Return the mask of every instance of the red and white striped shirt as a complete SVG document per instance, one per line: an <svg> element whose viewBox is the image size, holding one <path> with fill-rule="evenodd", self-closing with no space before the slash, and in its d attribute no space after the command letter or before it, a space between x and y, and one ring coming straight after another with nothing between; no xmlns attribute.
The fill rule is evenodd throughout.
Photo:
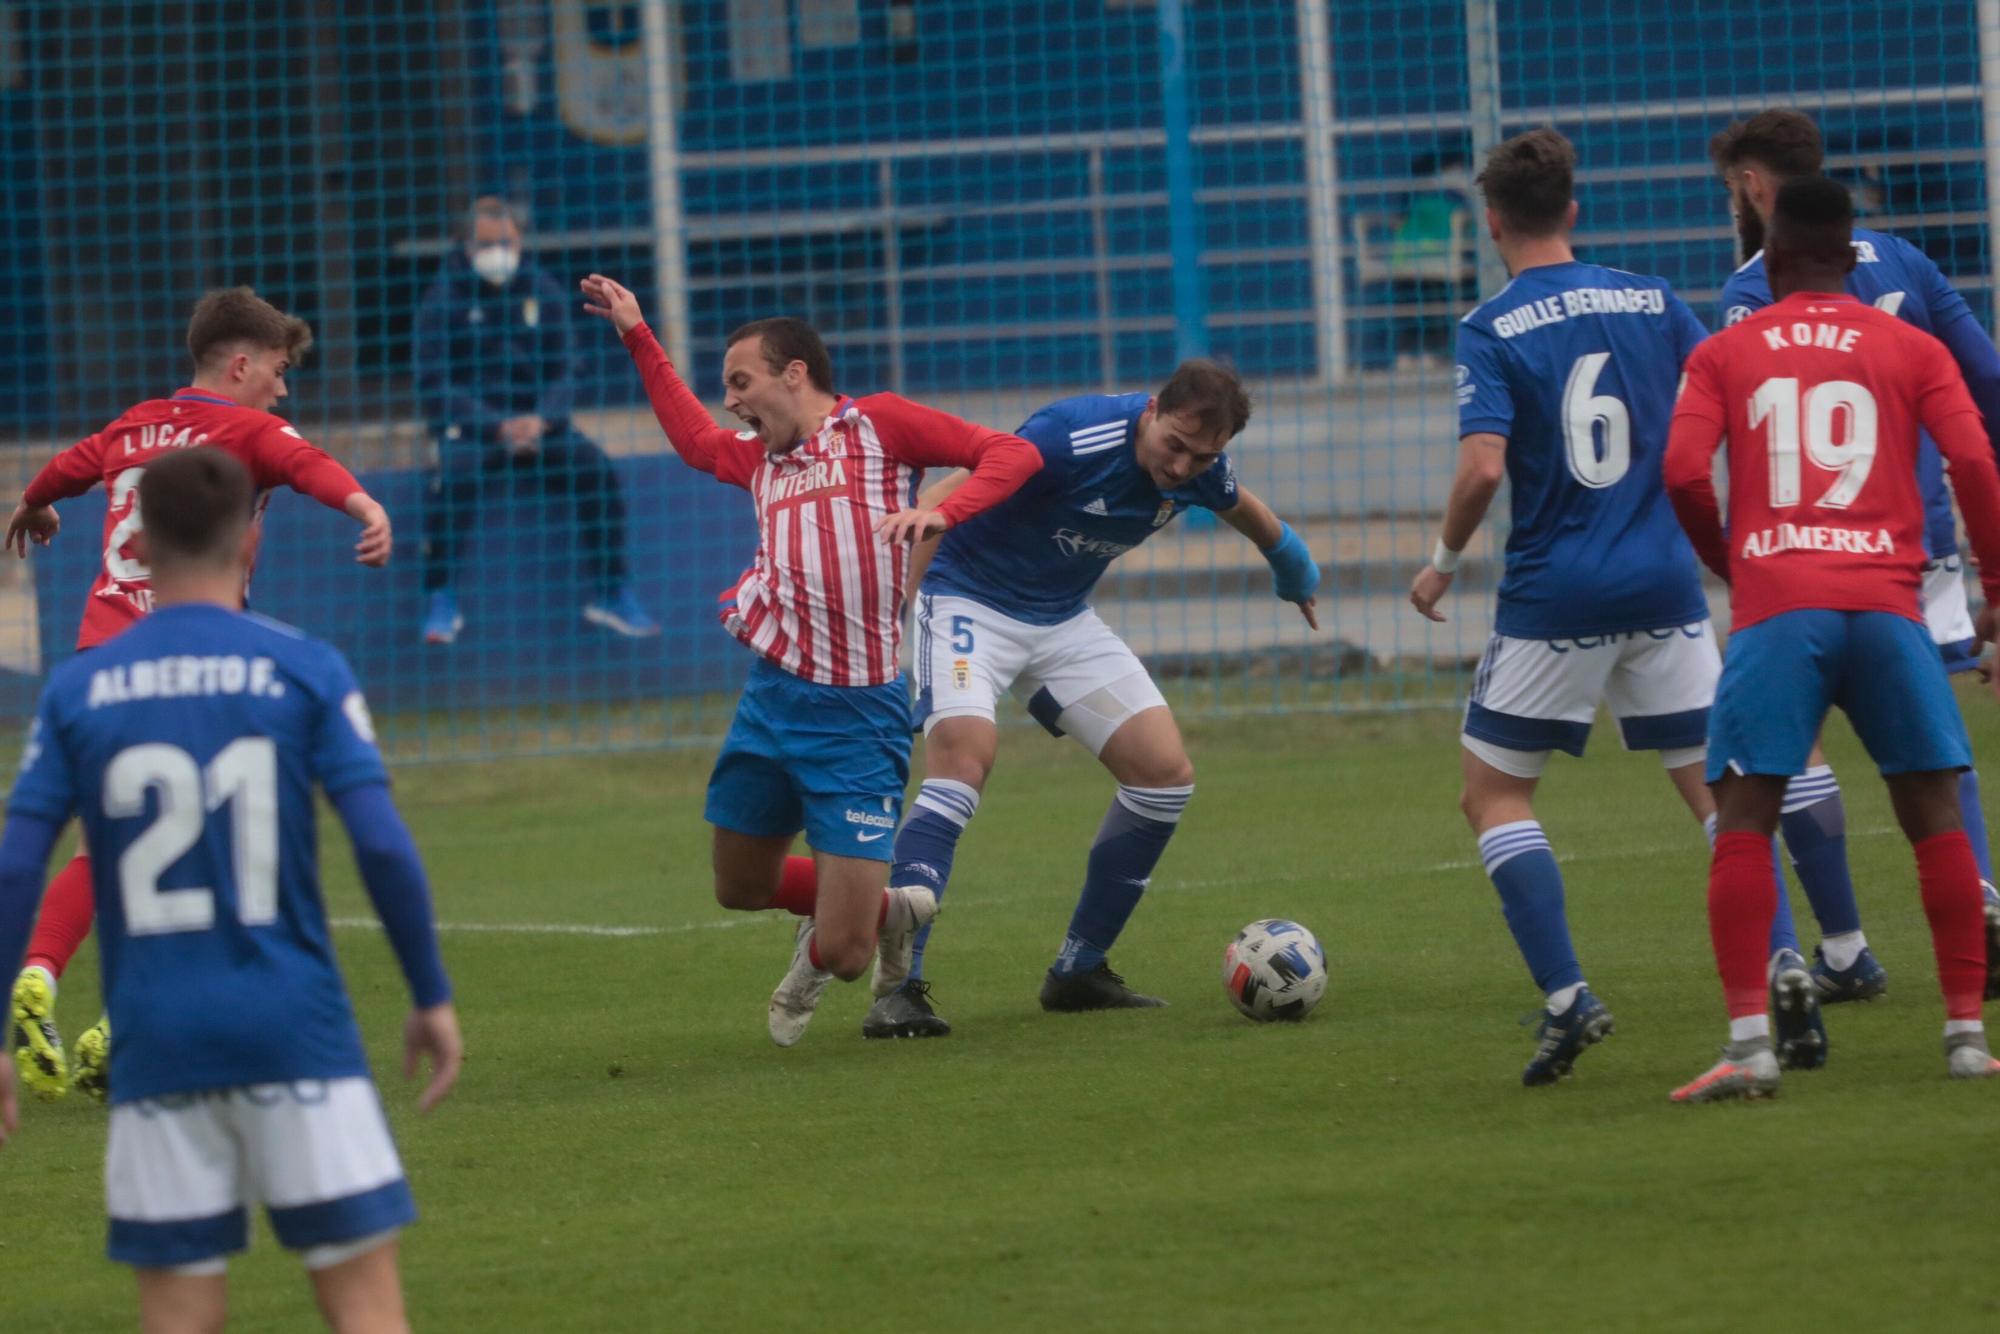
<svg viewBox="0 0 2000 1334"><path fill-rule="evenodd" d="M886 393L856 399L843 396L815 433L787 453L768 454L753 432L720 428L674 370L649 328L641 323L624 336L658 419L683 462L752 493L761 539L755 559L726 598L721 620L729 633L773 664L807 681L836 686L874 686L896 680L909 547L876 538L876 522L912 503L925 467L972 468L972 477L939 508L951 525L1006 499L1042 466L1039 452L1026 441Z"/></svg>

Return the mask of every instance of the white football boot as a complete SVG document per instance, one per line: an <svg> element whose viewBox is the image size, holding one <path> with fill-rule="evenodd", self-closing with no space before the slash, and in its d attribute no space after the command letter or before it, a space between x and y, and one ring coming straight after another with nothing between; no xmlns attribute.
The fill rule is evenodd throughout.
<svg viewBox="0 0 2000 1334"><path fill-rule="evenodd" d="M1673 1103L1692 1104L1737 1099L1760 1099L1772 1097L1777 1093L1780 1081L1780 1066L1770 1038L1766 1036L1728 1043L1722 1050L1722 1059L1696 1079L1670 1094Z"/></svg>
<svg viewBox="0 0 2000 1334"><path fill-rule="evenodd" d="M1956 1079L1986 1078L2000 1073L2000 1062L1993 1059L1985 1032L1969 1032L1950 1035L1943 1039L1950 1077Z"/></svg>
<svg viewBox="0 0 2000 1334"><path fill-rule="evenodd" d="M833 977L832 972L814 967L809 958L815 923L808 918L802 920L797 929L794 952L788 970L771 997L768 1012L768 1028L771 1039L781 1047L789 1047L799 1040L812 1018L827 986Z"/></svg>

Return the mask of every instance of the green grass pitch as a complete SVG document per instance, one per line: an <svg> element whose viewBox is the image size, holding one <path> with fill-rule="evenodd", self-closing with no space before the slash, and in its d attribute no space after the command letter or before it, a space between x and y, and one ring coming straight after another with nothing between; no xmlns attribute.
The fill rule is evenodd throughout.
<svg viewBox="0 0 2000 1334"><path fill-rule="evenodd" d="M1704 923L1704 843L1649 756L1625 755L1603 726L1588 760L1552 765L1540 812L1565 867L1578 950L1620 1028L1558 1088L1520 1088L1535 998L1457 811L1453 718L1435 713L1375 718L1292 717L1191 725L1199 794L1113 962L1171 1008L1117 1015L1043 1016L1035 992L1062 932L1110 783L1082 752L1025 730L1008 732L992 789L963 846L928 968L955 1034L941 1042L863 1043L864 985L835 987L802 1044L781 1052L764 1035L764 1004L789 955L789 919L724 914L710 899L700 751L403 770L399 795L430 865L471 1056L455 1098L424 1120L394 1070L404 991L380 934L349 925L336 936L424 1217L402 1251L413 1317L422 1330L1604 1329L2000 1328L1989 1263L2000 1150L2000 1089L1944 1079L1933 968L1911 867L1880 788L1842 722L1828 736L1848 797L1853 861L1872 940L1892 973L1885 1001L1831 1010L1832 1062L1764 1105L1676 1109L1665 1094L1711 1060L1724 1024ZM20 1138L0 1155L0 1327L13 1334L131 1327L130 1279L101 1257L103 1112L75 1097L26 1107ZM1294 916L1320 934L1334 970L1329 996L1305 1025L1260 1027L1238 1018L1220 990L1220 952L1241 923L1266 915ZM256 1247L233 1267L235 1328L291 1331L312 1322L304 1280L259 1224ZM332 912L345 921L366 915L343 842L325 828ZM95 1017L94 957L87 950L64 987L60 1017L72 1037ZM2000 756L2000 710L1964 688L1979 752ZM643 928L623 936L529 928Z"/></svg>

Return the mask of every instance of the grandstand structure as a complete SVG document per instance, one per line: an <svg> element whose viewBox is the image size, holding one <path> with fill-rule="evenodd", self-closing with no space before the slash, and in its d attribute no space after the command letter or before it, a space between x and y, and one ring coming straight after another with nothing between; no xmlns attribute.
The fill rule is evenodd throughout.
<svg viewBox="0 0 2000 1334"><path fill-rule="evenodd" d="M722 507L667 454L622 349L598 327L582 328L578 425L618 456L633 512L634 581L667 629L658 641L611 643L575 622L569 590L579 577L565 524L532 496L504 500L481 518L465 639L446 650L419 642L415 520L432 448L412 384L412 313L472 197L502 193L528 211L530 253L564 281L602 270L631 284L693 384L712 393L727 331L762 314L799 314L825 332L844 388L898 390L1004 428L1065 393L1156 384L1191 350L1227 357L1252 378L1257 415L1234 454L1246 482L1293 517L1330 573L1320 635L1269 596L1263 564L1233 535L1183 524L1114 567L1099 608L1149 658L1183 710L1362 708L1448 702L1484 642L1497 547L1469 562L1447 626L1429 627L1402 605L1402 590L1429 547L1456 451L1449 333L1459 313L1501 283L1469 180L1480 151L1507 133L1551 123L1577 142L1584 257L1667 277L1709 321L1736 248L1705 143L1729 119L1771 103L1808 109L1826 129L1830 171L1853 184L1868 224L1913 239L1991 316L2000 146L2000 0L1645 4L1484 0L951 0L455 0L415 7L374 0L206 4L126 2L6 7L0 39L0 285L16 318L0 344L0 438L17 486L54 448L184 379L178 333L201 290L244 281L313 321L321 343L286 408L304 431L357 467L399 519L400 557L386 579L343 565L339 520L282 499L274 507L257 605L341 644L378 702L396 754L447 757L682 741L712 734L745 663L710 611L754 541L747 503ZM0 578L0 673L15 702L67 651L97 553L97 497L71 504L58 545Z"/></svg>

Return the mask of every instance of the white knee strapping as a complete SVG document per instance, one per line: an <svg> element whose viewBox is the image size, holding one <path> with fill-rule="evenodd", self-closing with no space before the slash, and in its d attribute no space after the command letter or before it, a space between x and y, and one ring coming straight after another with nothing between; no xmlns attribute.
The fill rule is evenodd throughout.
<svg viewBox="0 0 2000 1334"><path fill-rule="evenodd" d="M1461 734L1461 743L1465 749L1495 769L1516 778L1535 779L1542 775L1549 761L1551 751L1519 751L1496 745L1467 734Z"/></svg>
<svg viewBox="0 0 2000 1334"><path fill-rule="evenodd" d="M307 1269L316 1271L331 1268L360 1257L394 1240L401 1229L390 1229L354 1241L311 1247L301 1252L301 1258Z"/></svg>
<svg viewBox="0 0 2000 1334"><path fill-rule="evenodd" d="M1705 760L1707 752L1706 744L1699 746L1661 750L1659 753L1664 767L1669 770L1679 769Z"/></svg>
<svg viewBox="0 0 2000 1334"><path fill-rule="evenodd" d="M1095 755L1099 755L1119 727L1139 713L1151 708L1166 706L1166 701L1149 674L1140 670L1096 689L1064 708L1060 716L1060 726Z"/></svg>

